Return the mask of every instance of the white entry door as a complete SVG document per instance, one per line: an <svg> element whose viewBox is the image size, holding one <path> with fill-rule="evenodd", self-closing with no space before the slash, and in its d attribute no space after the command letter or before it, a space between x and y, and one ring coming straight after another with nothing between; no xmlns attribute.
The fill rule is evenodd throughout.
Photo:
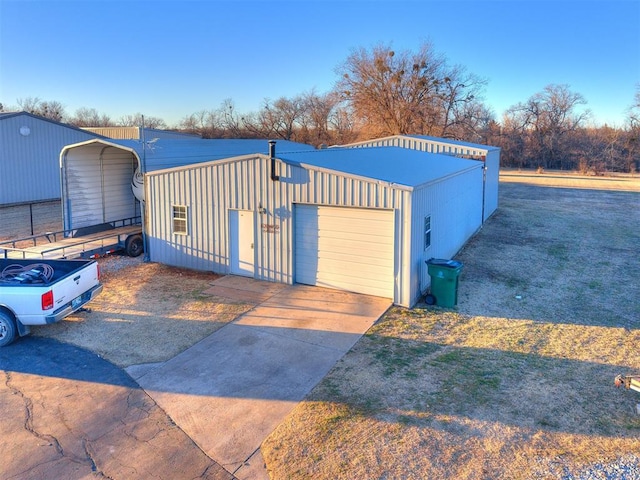
<svg viewBox="0 0 640 480"><path fill-rule="evenodd" d="M230 239L230 270L231 274L254 277L255 249L254 212L250 211L230 210L229 215Z"/></svg>

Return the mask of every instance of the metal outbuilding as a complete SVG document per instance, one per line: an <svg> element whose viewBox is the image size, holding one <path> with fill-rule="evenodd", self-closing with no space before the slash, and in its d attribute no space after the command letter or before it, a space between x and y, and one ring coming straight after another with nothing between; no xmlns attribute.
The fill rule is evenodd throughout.
<svg viewBox="0 0 640 480"><path fill-rule="evenodd" d="M140 217L143 213L132 189L136 169L142 173L231 157L243 154L268 151L268 143L264 140L192 139L188 140L160 139L155 138L148 141L104 139L98 139L67 145L59 152L62 182L62 201L64 229L69 230L89 227L115 221ZM308 145L292 142L282 142L284 147L296 150L315 148Z"/></svg>
<svg viewBox="0 0 640 480"><path fill-rule="evenodd" d="M400 305L412 307L430 283L425 261L430 257L452 257L483 224L484 162L400 147L344 148L289 152L278 142L278 153L244 155L193 165L147 172L145 183L148 249L151 261L225 274L244 275L259 279L287 283L304 283L387 297Z"/></svg>
<svg viewBox="0 0 640 480"><path fill-rule="evenodd" d="M496 147L454 140L421 135L395 135L387 137L349 144L341 147L358 148L385 146L393 146L468 159L481 160L484 164L483 220L485 220L495 212L498 206L499 171L500 165L500 148Z"/></svg>
<svg viewBox="0 0 640 480"><path fill-rule="evenodd" d="M60 199L61 195L59 156L61 149L67 145L101 137L94 133L85 131L75 127L25 112L11 112L9 113L0 113L0 207L11 205L41 202Z"/></svg>
<svg viewBox="0 0 640 480"><path fill-rule="evenodd" d="M199 135L173 131L133 126L113 126L109 127L82 127L83 130L91 132L113 139L122 139L152 141L154 139L164 139L185 140L202 138Z"/></svg>

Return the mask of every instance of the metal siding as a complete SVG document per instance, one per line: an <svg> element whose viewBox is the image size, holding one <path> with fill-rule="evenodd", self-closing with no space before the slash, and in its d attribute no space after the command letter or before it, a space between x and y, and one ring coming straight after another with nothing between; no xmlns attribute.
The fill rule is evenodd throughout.
<svg viewBox="0 0 640 480"><path fill-rule="evenodd" d="M62 148L66 145L96 138L93 134L84 132L53 122L44 120L25 114L21 114L0 119L0 205L31 202L61 198L59 157ZM18 132L21 126L28 126L31 133L27 136L23 136Z"/></svg>
<svg viewBox="0 0 640 480"><path fill-rule="evenodd" d="M294 280L293 254L294 250L294 232L292 226L293 207L295 203L394 209L398 226L411 224L407 217L411 192L344 175L308 169L277 162L280 181L272 182L269 177L269 160L263 156L233 161L196 165L183 169L147 174L149 196L149 228L148 232L151 259L154 261L224 274L229 273L228 209L257 210L261 205L267 212L257 215L256 236L257 263L255 267L255 278L292 284ZM181 202L184 190L193 192L189 206L190 232L188 236L173 236L170 230L171 204ZM412 295L403 281L411 277L407 266L402 261L401 248L397 248L395 254L395 281L394 302L408 306ZM397 228L395 245L404 245L409 239L409 228ZM202 211L206 202L210 206L209 214ZM208 198L205 191L211 192Z"/></svg>
<svg viewBox="0 0 640 480"><path fill-rule="evenodd" d="M313 205L296 205L294 209L295 223L295 280L300 283L343 289L355 292L386 297L393 297L394 285L394 251L395 226L393 210L317 206Z"/></svg>
<svg viewBox="0 0 640 480"><path fill-rule="evenodd" d="M485 163L486 167L486 182L484 218L485 220L497 210L498 206L498 200L500 158L500 149L488 152Z"/></svg>
<svg viewBox="0 0 640 480"><path fill-rule="evenodd" d="M498 206L499 173L500 163L500 148L483 148L469 145L459 144L455 142L449 142L445 139L438 140L401 136L393 136L364 142L354 145L353 148L363 148L379 146L393 146L423 151L431 153L438 153L461 157L474 157L485 156L486 180L484 196L484 221L495 212Z"/></svg>
<svg viewBox="0 0 640 480"><path fill-rule="evenodd" d="M73 229L133 217L140 213L140 208L132 192L130 185L136 162L130 152L102 145L88 145L69 150L63 160L63 204L65 229Z"/></svg>
<svg viewBox="0 0 640 480"><path fill-rule="evenodd" d="M139 202L134 197L131 187L131 182L135 169L137 163L129 152L125 152L114 148L108 148L103 152L101 170L103 201L104 209L104 222L114 221L135 216L136 210L136 206Z"/></svg>
<svg viewBox="0 0 640 480"><path fill-rule="evenodd" d="M411 244L412 277L410 281L412 292L422 292L431 283L425 263L429 258L450 258L456 254L468 240L482 226L482 168L477 168L426 186L414 192L413 201ZM424 218L427 214L431 216L431 245L426 251L424 247ZM415 296L412 301L418 300Z"/></svg>
<svg viewBox="0 0 640 480"><path fill-rule="evenodd" d="M64 169L65 177L64 181L65 191L63 202L65 227L67 229L77 228L102 223L102 193L100 169L100 160L98 156L92 156L83 157L84 151L76 151L67 155Z"/></svg>
<svg viewBox="0 0 640 480"><path fill-rule="evenodd" d="M430 281L423 261L431 257L449 257L455 254L481 225L482 171L480 167L425 186L413 192L392 187L386 184L351 177L337 173L303 168L278 162L278 170L281 180L277 182L270 181L268 159L258 157L149 174L150 248L152 261L222 273L229 273L228 209L258 210L261 205L267 212L257 215L256 236L257 263L255 269L255 278L286 283L294 282L294 231L292 225L294 203L395 209L395 280L394 303L410 307L417 299ZM186 204L189 208L190 234L186 236L172 235L171 230L171 204ZM433 234L431 247L426 253L423 248L423 219L426 214L432 215Z"/></svg>

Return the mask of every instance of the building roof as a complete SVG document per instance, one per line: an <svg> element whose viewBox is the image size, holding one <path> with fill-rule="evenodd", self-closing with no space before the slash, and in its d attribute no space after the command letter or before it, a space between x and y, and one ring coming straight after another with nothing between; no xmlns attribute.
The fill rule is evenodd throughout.
<svg viewBox="0 0 640 480"><path fill-rule="evenodd" d="M446 146L447 145L454 145L460 147L466 147L472 149L490 151L501 149L498 147L490 146L482 144L478 144L469 142L437 137L422 135L399 134L385 137L377 138L341 145L332 146L331 148L352 147L368 147L372 144L384 144L399 139L410 139L423 140Z"/></svg>
<svg viewBox="0 0 640 480"><path fill-rule="evenodd" d="M41 121L50 123L61 127L66 128L85 133L87 135L93 136L97 138L107 138L97 133L86 131L80 128L70 124L60 122L24 111L18 111L16 112L0 112L0 121L20 116L25 116Z"/></svg>
<svg viewBox="0 0 640 480"><path fill-rule="evenodd" d="M321 168L414 188L463 171L483 167L483 162L459 158L447 155L429 153L421 151L396 147L381 146L364 148L334 148L319 150L299 152L276 152L276 157L292 164Z"/></svg>
<svg viewBox="0 0 640 480"><path fill-rule="evenodd" d="M491 146L463 141L442 138L423 135L398 135L401 136L427 140L435 142L446 143L461 146L465 146L470 148L490 150L499 150L499 147Z"/></svg>
<svg viewBox="0 0 640 480"><path fill-rule="evenodd" d="M148 141L158 138L170 138L182 140L197 139L201 139L200 135L169 130L165 130L145 127L144 129L138 126L110 126L108 127L81 127L83 130L93 132L109 138L118 139L132 139L139 140L143 138Z"/></svg>
<svg viewBox="0 0 640 480"><path fill-rule="evenodd" d="M250 139L192 139L188 140L162 139L143 142L136 140L102 139L88 141L66 146L62 151L62 156L67 151L74 148L102 148L106 145L124 149L136 154L139 159L144 163L144 171L148 172L168 168L183 166L251 154L269 154L269 147L268 140ZM277 151L295 151L314 150L315 147L305 144L282 140L277 142Z"/></svg>

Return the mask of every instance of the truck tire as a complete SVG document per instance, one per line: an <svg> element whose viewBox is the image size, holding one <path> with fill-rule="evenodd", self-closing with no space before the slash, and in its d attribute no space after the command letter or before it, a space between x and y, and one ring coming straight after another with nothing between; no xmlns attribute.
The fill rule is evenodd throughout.
<svg viewBox="0 0 640 480"><path fill-rule="evenodd" d="M142 235L131 235L126 239L125 244L125 252L128 256L132 257L136 257L142 254L144 249Z"/></svg>
<svg viewBox="0 0 640 480"><path fill-rule="evenodd" d="M17 327L14 318L10 315L0 310L0 347L8 345L14 341L16 337Z"/></svg>

